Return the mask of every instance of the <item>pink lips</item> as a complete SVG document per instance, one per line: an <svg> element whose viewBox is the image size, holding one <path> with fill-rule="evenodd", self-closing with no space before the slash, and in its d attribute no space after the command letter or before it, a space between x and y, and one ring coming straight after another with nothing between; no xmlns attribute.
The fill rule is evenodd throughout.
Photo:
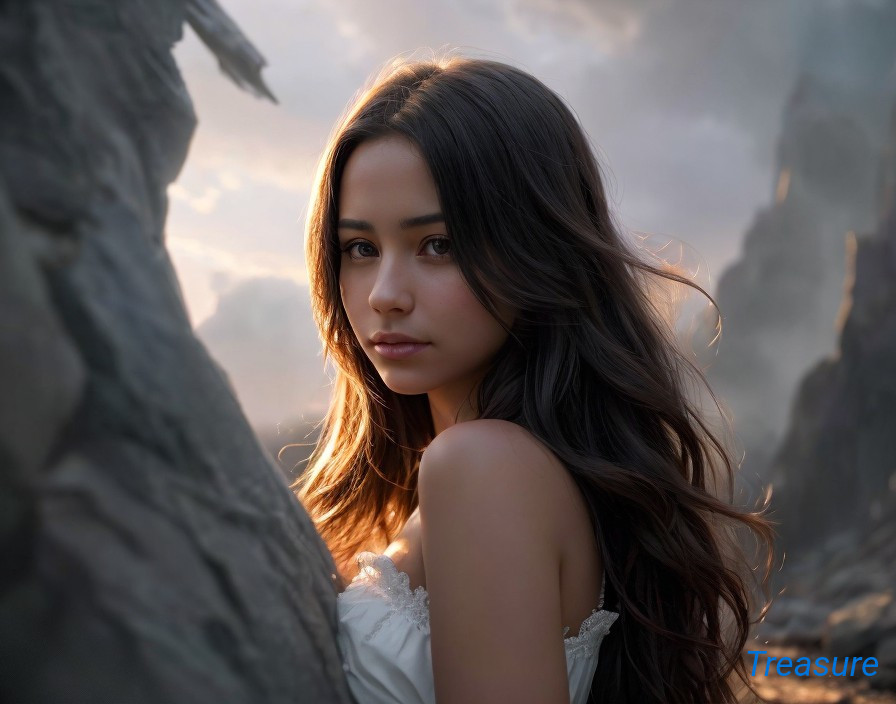
<svg viewBox="0 0 896 704"><path fill-rule="evenodd" d="M388 343L383 342L375 344L375 349L380 355L389 359L398 360L405 359L418 353L430 345L430 343L400 342L394 343Z"/></svg>

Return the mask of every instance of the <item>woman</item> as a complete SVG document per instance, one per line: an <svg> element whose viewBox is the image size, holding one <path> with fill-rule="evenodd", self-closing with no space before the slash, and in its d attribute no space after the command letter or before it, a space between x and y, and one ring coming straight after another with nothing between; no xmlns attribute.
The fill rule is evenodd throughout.
<svg viewBox="0 0 896 704"><path fill-rule="evenodd" d="M713 702L736 702L734 674L750 686L740 654L748 636L751 608L750 569L732 534L737 526L754 532L769 549L762 585L767 598L773 530L761 512L747 512L712 494L718 480L733 485L732 459L686 396L686 379L704 381L677 346L649 291L654 280L676 281L708 294L689 280L646 263L628 248L611 218L599 170L584 132L561 99L537 79L510 65L455 56L438 60L392 63L356 101L332 135L321 162L308 219L306 250L313 309L327 354L337 368L332 403L308 466L294 488L334 556L344 590L339 599L339 639L350 684L359 702L586 702Z"/></svg>

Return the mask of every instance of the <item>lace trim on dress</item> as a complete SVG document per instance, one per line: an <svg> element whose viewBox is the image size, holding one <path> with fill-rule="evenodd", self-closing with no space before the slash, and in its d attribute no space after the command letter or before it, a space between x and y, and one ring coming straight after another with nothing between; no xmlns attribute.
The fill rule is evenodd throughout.
<svg viewBox="0 0 896 704"><path fill-rule="evenodd" d="M604 602L606 575L602 575L602 582L598 605L586 619L581 624L578 635L564 638L564 644L568 655L584 655L589 657L596 652L603 638L609 631L611 626L620 615L616 612L602 609ZM564 637L570 629L567 625L563 630Z"/></svg>
<svg viewBox="0 0 896 704"><path fill-rule="evenodd" d="M411 592L409 584L409 577L405 572L399 571L389 556L368 552L361 552L356 559L361 569L351 583L362 582L374 588L384 597L391 608L387 614L376 622L373 629L364 638L365 642L369 641L392 615L398 611L420 630L429 630L428 594L422 585Z"/></svg>
<svg viewBox="0 0 896 704"><path fill-rule="evenodd" d="M366 551L358 554L357 561L361 569L351 583L363 583L373 588L385 598L390 607L389 612L376 622L372 630L363 639L368 642L395 613L399 612L420 630L429 630L429 595L422 585L411 591L408 574L399 570L389 556ZM564 638L564 645L569 655L593 654L619 614L601 608L604 602L605 580L604 575L598 606L581 624L578 635ZM562 630L564 637L571 627L567 626Z"/></svg>

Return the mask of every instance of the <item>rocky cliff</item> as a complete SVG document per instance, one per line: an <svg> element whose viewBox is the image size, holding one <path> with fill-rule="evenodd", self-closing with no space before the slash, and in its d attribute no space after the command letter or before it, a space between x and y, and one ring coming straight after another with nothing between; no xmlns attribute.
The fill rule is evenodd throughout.
<svg viewBox="0 0 896 704"><path fill-rule="evenodd" d="M781 593L759 630L761 639L823 648L828 655L876 657L881 667L871 686L896 689L896 472L896 106L894 102L888 145L879 169L878 227L855 237L843 315L837 353L819 362L799 384L784 441L771 461L771 475L776 478L772 504L786 558L776 581Z"/></svg>
<svg viewBox="0 0 896 704"><path fill-rule="evenodd" d="M847 252L854 234L870 231L877 221L874 202L879 157L886 143L889 109L896 92L896 77L891 70L896 60L896 4L830 3L818 5L812 22L806 29L801 73L783 113L769 204L758 213L744 237L740 257L720 277L714 294L723 315L721 340L702 360L710 382L730 407L744 452L742 480L755 498L771 480L769 462L785 431L796 385L813 364L833 353L842 316L838 318L847 276ZM716 316L708 315L695 338L698 350L715 336Z"/></svg>
<svg viewBox="0 0 896 704"><path fill-rule="evenodd" d="M350 698L335 642L336 592L332 559L280 472L247 425L226 376L193 335L164 242L167 187L182 167L197 120L170 52L187 18L235 81L259 95L270 95L260 78L261 57L213 0L137 2L12 0L0 12L0 387L0 542L0 700L11 702L349 702Z"/></svg>

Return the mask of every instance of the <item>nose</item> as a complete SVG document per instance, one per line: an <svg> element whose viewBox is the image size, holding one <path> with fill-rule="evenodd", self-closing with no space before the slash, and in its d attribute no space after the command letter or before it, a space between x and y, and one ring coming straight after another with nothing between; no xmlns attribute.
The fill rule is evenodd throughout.
<svg viewBox="0 0 896 704"><path fill-rule="evenodd" d="M372 309L382 314L390 312L409 312L413 306L413 299L411 275L406 266L395 258L383 257L379 266L374 284L369 297L369 303Z"/></svg>

